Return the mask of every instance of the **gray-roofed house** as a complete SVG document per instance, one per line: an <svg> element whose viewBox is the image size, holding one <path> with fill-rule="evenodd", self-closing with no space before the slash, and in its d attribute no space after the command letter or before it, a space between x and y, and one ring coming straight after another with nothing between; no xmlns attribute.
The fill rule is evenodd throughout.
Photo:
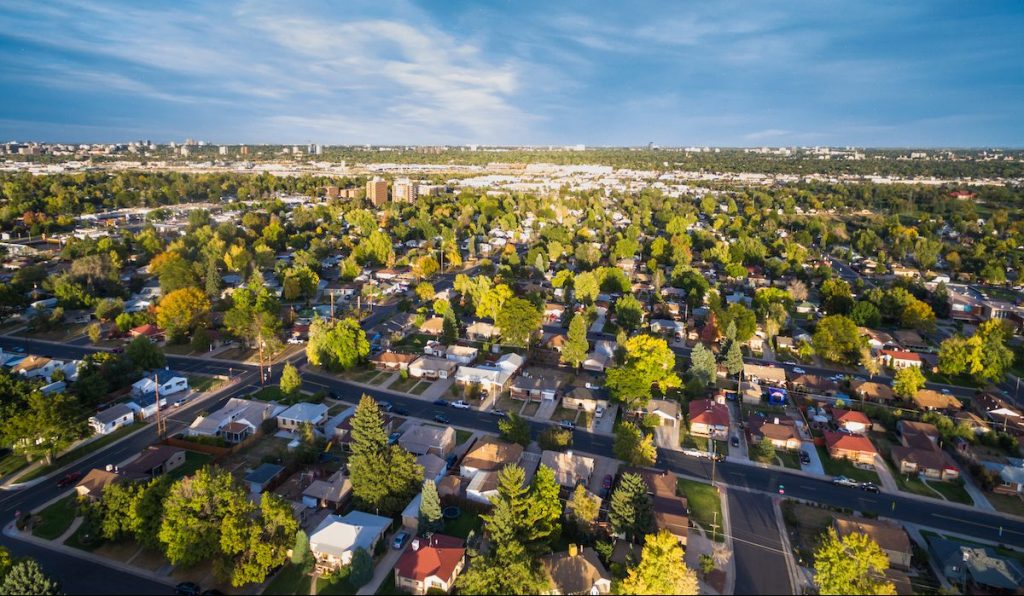
<svg viewBox="0 0 1024 596"><path fill-rule="evenodd" d="M250 472L245 477L245 482L249 484L250 492L255 495L261 494L268 488L271 483L275 481L284 470L283 466L269 463L265 463Z"/></svg>
<svg viewBox="0 0 1024 596"><path fill-rule="evenodd" d="M351 495L352 487L350 479L340 470L326 479L318 479L313 481L304 491L302 495L302 503L307 507L316 509L321 508L339 510Z"/></svg>
<svg viewBox="0 0 1024 596"><path fill-rule="evenodd" d="M117 404L103 411L97 413L89 418L88 422L91 428L98 434L109 434L122 427L134 422L134 411L125 404Z"/></svg>
<svg viewBox="0 0 1024 596"><path fill-rule="evenodd" d="M302 402L293 405L276 416L279 428L286 430L297 430L307 423L315 427L319 426L326 422L328 409L327 405Z"/></svg>
<svg viewBox="0 0 1024 596"><path fill-rule="evenodd" d="M441 457L446 457L455 448L456 432L451 426L440 426L421 424L408 429L398 440L399 445L415 455L421 455L432 453Z"/></svg>
<svg viewBox="0 0 1024 596"><path fill-rule="evenodd" d="M352 511L343 516L329 514L309 537L310 547L316 559L316 569L322 573L329 573L351 563L353 553L358 548L362 548L371 554L378 542L391 526L392 519L358 511Z"/></svg>

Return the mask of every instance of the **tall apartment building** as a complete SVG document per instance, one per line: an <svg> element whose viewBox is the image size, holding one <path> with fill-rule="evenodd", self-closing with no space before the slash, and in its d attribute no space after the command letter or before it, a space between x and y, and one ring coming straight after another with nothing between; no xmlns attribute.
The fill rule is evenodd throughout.
<svg viewBox="0 0 1024 596"><path fill-rule="evenodd" d="M419 187L417 183L407 178L403 178L394 180L393 191L393 200L397 202L414 203L418 197Z"/></svg>
<svg viewBox="0 0 1024 596"><path fill-rule="evenodd" d="M388 184L386 180L376 175L373 179L367 182L366 198L376 206L380 206L387 202L388 198Z"/></svg>

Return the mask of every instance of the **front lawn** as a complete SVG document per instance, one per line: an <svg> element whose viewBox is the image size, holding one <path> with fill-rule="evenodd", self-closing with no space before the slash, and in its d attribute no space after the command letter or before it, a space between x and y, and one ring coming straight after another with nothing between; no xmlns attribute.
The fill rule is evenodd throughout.
<svg viewBox="0 0 1024 596"><path fill-rule="evenodd" d="M464 430L460 430L456 429L456 445L461 445L471 437L473 433L469 431Z"/></svg>
<svg viewBox="0 0 1024 596"><path fill-rule="evenodd" d="M799 457L795 451L776 450L776 459L781 460L783 467L794 469L801 469Z"/></svg>
<svg viewBox="0 0 1024 596"><path fill-rule="evenodd" d="M717 542L724 542L723 520L719 490L709 484L685 479L677 479L677 492L686 497L691 519L702 527L710 537L714 528L713 540Z"/></svg>
<svg viewBox="0 0 1024 596"><path fill-rule="evenodd" d="M221 384L222 380L214 377L195 375L193 376L188 376L188 382L190 389L196 392L201 392L210 391Z"/></svg>
<svg viewBox="0 0 1024 596"><path fill-rule="evenodd" d="M134 423L120 428L109 434L100 437L82 445L54 459L51 464L38 467L17 478L17 482L26 482L46 475L64 466L74 462L116 441L144 428L144 423Z"/></svg>
<svg viewBox="0 0 1024 596"><path fill-rule="evenodd" d="M342 567L331 578L318 577L316 583L316 594L321 595L351 595L356 594L359 588L352 585L348 580L349 567Z"/></svg>
<svg viewBox="0 0 1024 596"><path fill-rule="evenodd" d="M986 496L989 501L998 511L1024 517L1024 500L1017 496L1004 495L992 493L987 493Z"/></svg>
<svg viewBox="0 0 1024 596"><path fill-rule="evenodd" d="M410 388L408 392L415 395L420 395L433 385L433 381L426 380L422 380L411 388ZM454 384L452 387L456 387Z"/></svg>
<svg viewBox="0 0 1024 596"><path fill-rule="evenodd" d="M26 466L28 462L24 455L17 454L12 451L1 457L0 458L0 478L16 472Z"/></svg>
<svg viewBox="0 0 1024 596"><path fill-rule="evenodd" d="M880 484L880 480L877 472L870 470L866 470L858 467L848 460L842 459L834 459L830 457L827 450L821 446L817 446L818 453L824 469L827 474L834 476L844 476L862 482L871 482L876 484Z"/></svg>
<svg viewBox="0 0 1024 596"><path fill-rule="evenodd" d="M53 540L61 536L71 525L77 514L77 494L72 494L52 504L34 516L39 520L33 524L32 531L33 535L48 540Z"/></svg>
<svg viewBox="0 0 1024 596"><path fill-rule="evenodd" d="M411 334L401 340L392 344L392 348L398 351L402 351L422 353L424 348L427 343L435 338L429 335L423 334Z"/></svg>
<svg viewBox="0 0 1024 596"><path fill-rule="evenodd" d="M390 390L402 392L407 392L421 380L419 378L408 376L402 379L400 375L399 378L392 383L389 387Z"/></svg>
<svg viewBox="0 0 1024 596"><path fill-rule="evenodd" d="M284 395L278 386L266 386L252 394L251 393L250 399L264 401L280 401L284 399Z"/></svg>
<svg viewBox="0 0 1024 596"><path fill-rule="evenodd" d="M263 593L275 595L304 595L309 594L311 580L309 576L303 572L302 566L289 563L281 568L267 586Z"/></svg>
<svg viewBox="0 0 1024 596"><path fill-rule="evenodd" d="M409 594L409 593L400 589L395 586L395 581L394 570L392 570L379 586L376 592L377 595L386 596L403 596Z"/></svg>

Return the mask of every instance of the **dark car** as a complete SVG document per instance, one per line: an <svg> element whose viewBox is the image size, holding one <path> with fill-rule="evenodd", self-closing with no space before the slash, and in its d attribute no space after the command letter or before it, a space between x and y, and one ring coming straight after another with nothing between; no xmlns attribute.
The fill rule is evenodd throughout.
<svg viewBox="0 0 1024 596"><path fill-rule="evenodd" d="M442 399L436 399L438 400L434 400L433 404L439 406L446 407L451 403L446 400Z"/></svg>
<svg viewBox="0 0 1024 596"><path fill-rule="evenodd" d="M409 416L409 411L406 407L396 406L390 411L394 414L401 416Z"/></svg>
<svg viewBox="0 0 1024 596"><path fill-rule="evenodd" d="M881 492L879 486L873 483L869 482L864 482L866 483L861 484L860 488L865 491L872 493L877 493Z"/></svg>
<svg viewBox="0 0 1024 596"><path fill-rule="evenodd" d="M730 443L732 447L739 447L739 437L735 435L733 435L730 440Z"/></svg>
<svg viewBox="0 0 1024 596"><path fill-rule="evenodd" d="M389 445L394 445L403 434L399 432L393 432L388 436L387 443Z"/></svg>
<svg viewBox="0 0 1024 596"><path fill-rule="evenodd" d="M197 596L201 593L201 589L199 585L193 582L181 582L175 586L175 593L182 596Z"/></svg>
<svg viewBox="0 0 1024 596"><path fill-rule="evenodd" d="M451 454L445 458L446 462L446 469L449 470L453 469L456 465L458 461L458 458L455 454Z"/></svg>
<svg viewBox="0 0 1024 596"><path fill-rule="evenodd" d="M386 412L390 412L394 407L392 403L388 401L378 401L378 404L381 409Z"/></svg>
<svg viewBox="0 0 1024 596"><path fill-rule="evenodd" d="M443 424L450 424L450 418L442 414L434 414L433 419L437 422Z"/></svg>
<svg viewBox="0 0 1024 596"><path fill-rule="evenodd" d="M610 490L612 486L614 478L610 473L603 478L602 484L602 488L606 490Z"/></svg>
<svg viewBox="0 0 1024 596"><path fill-rule="evenodd" d="M799 457L802 464L807 465L811 464L811 459L807 451L800 451Z"/></svg>
<svg viewBox="0 0 1024 596"><path fill-rule="evenodd" d="M77 472L70 472L57 481L57 487L64 487L72 485L80 479L83 473L75 471Z"/></svg>

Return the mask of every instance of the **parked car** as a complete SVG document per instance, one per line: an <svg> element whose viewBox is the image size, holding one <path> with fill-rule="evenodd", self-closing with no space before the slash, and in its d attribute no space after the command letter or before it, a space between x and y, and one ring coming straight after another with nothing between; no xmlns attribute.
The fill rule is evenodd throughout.
<svg viewBox="0 0 1024 596"><path fill-rule="evenodd" d="M571 430L575 430L575 422L571 420L564 419L559 422L559 426Z"/></svg>
<svg viewBox="0 0 1024 596"><path fill-rule="evenodd" d="M446 470L450 470L454 468L458 462L458 458L455 454L451 454L445 458L446 464Z"/></svg>
<svg viewBox="0 0 1024 596"><path fill-rule="evenodd" d="M612 486L614 478L612 474L607 474L603 479L602 484L602 488L606 490L610 490Z"/></svg>
<svg viewBox="0 0 1024 596"><path fill-rule="evenodd" d="M408 416L410 411L404 407L396 406L390 411L394 414L401 416Z"/></svg>
<svg viewBox="0 0 1024 596"><path fill-rule="evenodd" d="M392 432L388 437L387 444L390 445L397 443L398 439L401 437L402 433L398 432Z"/></svg>
<svg viewBox="0 0 1024 596"><path fill-rule="evenodd" d="M175 587L175 593L182 596L199 596L201 589L199 585L193 582L180 582Z"/></svg>
<svg viewBox="0 0 1024 596"><path fill-rule="evenodd" d="M393 405L391 402L382 400L377 402L381 410L385 412L389 412L393 409Z"/></svg>
<svg viewBox="0 0 1024 596"><path fill-rule="evenodd" d="M470 409L471 406L463 400L457 400L451 404L453 408L460 409Z"/></svg>
<svg viewBox="0 0 1024 596"><path fill-rule="evenodd" d="M410 536L407 532L401 531L395 535L392 543L392 547L396 550L400 550L404 547Z"/></svg>
<svg viewBox="0 0 1024 596"><path fill-rule="evenodd" d="M793 367L792 371L797 374L806 374L806 371L800 367Z"/></svg>
<svg viewBox="0 0 1024 596"><path fill-rule="evenodd" d="M595 419L601 419L603 416L605 412L605 408L601 406L598 406L595 411Z"/></svg>
<svg viewBox="0 0 1024 596"><path fill-rule="evenodd" d="M438 400L434 400L433 404L439 406L446 407L451 403L446 400L442 399L436 399Z"/></svg>
<svg viewBox="0 0 1024 596"><path fill-rule="evenodd" d="M72 485L76 482L81 478L82 474L81 472L76 471L74 472L70 472L58 480L57 485L59 487L64 487Z"/></svg>
<svg viewBox="0 0 1024 596"><path fill-rule="evenodd" d="M733 435L730 440L730 443L732 447L737 447L737 449L740 445L739 438L737 435Z"/></svg>
<svg viewBox="0 0 1024 596"><path fill-rule="evenodd" d="M442 414L435 414L433 418L436 422L443 424L450 424L450 419L446 416Z"/></svg>
<svg viewBox="0 0 1024 596"><path fill-rule="evenodd" d="M863 491L874 493L876 494L880 492L880 487L874 483L868 482L863 482L860 487Z"/></svg>
<svg viewBox="0 0 1024 596"><path fill-rule="evenodd" d="M503 409L496 408L491 410L490 411L490 415L491 414L498 417L507 417L508 415L507 411Z"/></svg>
<svg viewBox="0 0 1024 596"><path fill-rule="evenodd" d="M837 476L832 479L832 484L838 486L842 486L854 488L859 488L861 485L861 483L847 477L843 476Z"/></svg>
<svg viewBox="0 0 1024 596"><path fill-rule="evenodd" d="M800 451L799 457L801 464L805 465L809 465L811 462L810 454L806 451Z"/></svg>

